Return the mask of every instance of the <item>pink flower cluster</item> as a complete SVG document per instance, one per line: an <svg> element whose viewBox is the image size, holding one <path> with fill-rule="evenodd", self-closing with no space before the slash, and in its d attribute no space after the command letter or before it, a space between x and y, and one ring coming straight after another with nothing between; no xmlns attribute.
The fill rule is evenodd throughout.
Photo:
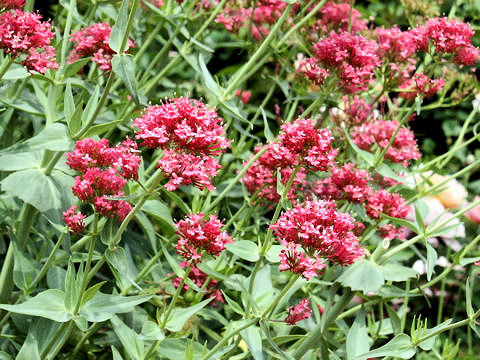
<svg viewBox="0 0 480 360"><path fill-rule="evenodd" d="M444 54L452 54L454 62L461 65L474 65L480 59L478 49L473 46L471 40L474 33L469 24L455 20L449 20L446 18L434 18L429 20L426 24L413 30L418 50L427 52L429 48L429 43L432 43L437 53Z"/></svg>
<svg viewBox="0 0 480 360"><path fill-rule="evenodd" d="M375 219L380 218L381 213L391 217L404 218L408 215L409 209L405 203L405 199L400 196L399 194L395 193L392 194L383 189L379 189L376 193L372 194L368 197L368 204L366 207L367 214L371 217Z"/></svg>
<svg viewBox="0 0 480 360"><path fill-rule="evenodd" d="M245 104L249 103L251 96L251 92L249 91L243 91L240 89L238 89L235 94L235 96L239 97L242 103Z"/></svg>
<svg viewBox="0 0 480 360"><path fill-rule="evenodd" d="M124 195L122 190L128 179L136 179L138 170L141 160L137 153L137 147L136 143L128 139L115 147L109 147L109 142L105 138L98 141L88 138L77 141L74 151L66 154L67 160L67 165L71 168L81 173L81 175L75 178L75 183L72 189L73 193L81 200L93 204L97 212L101 215L111 217L115 216L121 220L125 218L132 209L131 205L127 201L115 199L111 197L121 197Z"/></svg>
<svg viewBox="0 0 480 360"><path fill-rule="evenodd" d="M288 314L284 322L290 325L294 325L298 322L302 320L307 319L311 316L312 312L310 308L310 302L308 298L304 298L301 302L294 307L292 306L288 308Z"/></svg>
<svg viewBox="0 0 480 360"><path fill-rule="evenodd" d="M349 214L335 211L336 204L332 201L319 200L305 202L283 213L275 224L270 226L276 236L287 249L283 252L298 251L297 245L302 247L306 256L312 258L311 264L318 266L318 259L323 258L345 266L351 264L364 254L364 249L359 245L359 240L353 232L356 226L354 220ZM284 270L289 270L295 273L299 273L308 278L314 276L305 276L305 268L309 263L303 260L300 265L303 271L300 273L297 263L285 262L286 256L281 263ZM318 272L318 268L314 268L313 272ZM302 256L298 256L298 263ZM294 245L288 247L289 243Z"/></svg>
<svg viewBox="0 0 480 360"><path fill-rule="evenodd" d="M85 224L83 220L87 217L80 212L77 212L77 207L74 205L67 210L63 212L63 220L69 228L72 233L79 233L84 231L85 229Z"/></svg>
<svg viewBox="0 0 480 360"><path fill-rule="evenodd" d="M188 215L182 220L175 224L176 232L179 236L176 248L178 253L191 263L195 264L201 261L204 252L212 255L217 256L225 249L225 245L233 242L231 238L226 232L221 230L224 224L213 214L207 220L202 213Z"/></svg>
<svg viewBox="0 0 480 360"><path fill-rule="evenodd" d="M14 9L18 9L22 8L25 4L25 0L0 0L0 9L6 9L4 10Z"/></svg>
<svg viewBox="0 0 480 360"><path fill-rule="evenodd" d="M287 7L287 3L280 0L261 0L257 1L254 7L248 7L247 1L240 0L238 9L226 6L224 12L218 15L215 21L224 25L227 30L233 33L238 33L243 28L250 32L251 29L251 35L255 40L260 41L262 37L268 35L270 31L268 27L276 22L281 15L283 10Z"/></svg>
<svg viewBox="0 0 480 360"><path fill-rule="evenodd" d="M139 129L135 137L143 141L141 145L151 148L160 148L165 150L163 157L159 162L159 167L170 179L165 188L173 192L179 185L193 184L201 189L205 187L210 190L214 189L210 179L216 175L220 165L217 159L213 157L222 154L230 146L230 142L225 136L225 131L222 120L214 109L210 109L204 104L196 100L184 97L168 100L164 104L148 107L142 117L135 119L133 126Z"/></svg>
<svg viewBox="0 0 480 360"><path fill-rule="evenodd" d="M108 23L98 23L78 31L71 35L70 41L74 43L74 48L70 55L70 63L85 57L92 56L92 60L97 63L100 69L104 71L111 71L112 67L111 61L115 53L109 46L110 33L112 28ZM134 47L134 43L129 38L128 43L128 48Z"/></svg>
<svg viewBox="0 0 480 360"><path fill-rule="evenodd" d="M378 120L372 123L366 123L353 127L351 134L352 139L357 146L364 150L372 150L372 146L377 146L381 149L385 149L389 144L399 125L396 121L390 120ZM385 158L394 162L399 163L407 168L409 160L418 160L421 156L413 132L409 129L402 126L399 130L390 146L388 148L385 154Z"/></svg>
<svg viewBox="0 0 480 360"><path fill-rule="evenodd" d="M364 37L346 32L339 34L331 32L328 36L315 44L313 48L314 55L313 60L308 60L310 68L315 69L314 74L320 74L318 68L323 68L330 74L335 74L338 76L340 89L347 93L352 93L368 89L368 85L373 82L374 68L380 65L380 60L377 54L377 45L375 41L366 39ZM318 82L318 76L311 80ZM304 71L303 75L308 75Z"/></svg>
<svg viewBox="0 0 480 360"><path fill-rule="evenodd" d="M445 81L443 78L435 79L431 79L423 73L416 73L412 78L407 80L399 86L402 89L410 90L407 92L401 92L399 96L403 97L410 100L414 100L419 93L423 98L427 98L432 96L442 89L445 85Z"/></svg>
<svg viewBox="0 0 480 360"><path fill-rule="evenodd" d="M277 173L281 173L281 180L284 185L288 182L296 167L301 166L294 180L288 194L289 199L294 200L296 192L300 190L304 184L308 171L326 171L334 162L337 152L332 146L333 138L329 130L325 129L315 129L315 121L308 119L299 119L292 123L286 123L281 126L282 134L278 136L278 141L262 147L257 147L254 152L258 153L263 148L268 149L247 171L242 180L248 190L252 194L259 190L258 197L269 205L280 200L280 196L277 192Z"/></svg>
<svg viewBox="0 0 480 360"><path fill-rule="evenodd" d="M330 109L330 116L335 123L339 125L344 122L350 125L360 125L368 121L373 117L374 105L369 104L363 99L357 95L353 96L343 96L344 107L343 111L339 111L339 109Z"/></svg>
<svg viewBox="0 0 480 360"><path fill-rule="evenodd" d="M36 71L44 74L48 69L58 69L58 64L55 59L55 48L50 44L54 36L49 22L41 21L41 15L34 13L30 13L18 9L0 14L0 49L14 58L20 58L22 65L26 67L29 71Z"/></svg>
<svg viewBox="0 0 480 360"><path fill-rule="evenodd" d="M355 9L351 9L351 5L346 2L342 3L337 3L330 1L328 1L317 14L318 18L316 21L314 26L309 29L311 31L327 33L330 31L345 32L349 30L350 14L351 12L351 18L352 22L351 31L355 33L367 29L367 22L361 18L361 14ZM310 9L312 10L314 6Z"/></svg>
<svg viewBox="0 0 480 360"><path fill-rule="evenodd" d="M187 278L191 279L194 284L200 288L202 288L207 281L209 281L205 288L204 296L206 296L209 298L214 298L210 305L215 306L221 303L225 302L221 292L218 287L219 287L218 281L212 278L208 279L208 275L195 266L190 264L188 261L184 261L180 263L179 262L179 266L184 269L192 265L192 267ZM177 278L172 279L172 285L177 289L180 284L182 279L179 277L175 277ZM184 291L190 290L188 284L184 283L183 288Z"/></svg>

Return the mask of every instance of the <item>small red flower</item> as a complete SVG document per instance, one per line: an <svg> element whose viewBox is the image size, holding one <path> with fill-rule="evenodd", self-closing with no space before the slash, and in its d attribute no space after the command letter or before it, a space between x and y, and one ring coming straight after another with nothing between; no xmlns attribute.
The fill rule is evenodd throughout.
<svg viewBox="0 0 480 360"><path fill-rule="evenodd" d="M306 319L310 317L312 313L312 311L309 306L310 306L310 302L308 298L304 298L300 303L293 307L293 306L289 307L288 310L288 315L285 320L286 323L290 325L294 325L298 322L302 320Z"/></svg>
<svg viewBox="0 0 480 360"><path fill-rule="evenodd" d="M83 220L87 217L80 212L77 212L77 207L74 205L67 210L63 212L63 220L70 229L71 233L76 233L83 232L85 229L85 225Z"/></svg>

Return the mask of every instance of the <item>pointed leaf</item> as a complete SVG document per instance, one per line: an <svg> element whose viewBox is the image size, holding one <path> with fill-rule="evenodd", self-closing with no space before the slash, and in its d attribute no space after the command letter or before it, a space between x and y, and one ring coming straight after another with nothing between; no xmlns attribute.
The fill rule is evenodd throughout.
<svg viewBox="0 0 480 360"><path fill-rule="evenodd" d="M111 49L117 53L122 53L126 49L121 49L122 42L124 35L127 31L128 17L128 8L129 0L123 0L120 8L116 22L112 29L110 34L109 45Z"/></svg>
<svg viewBox="0 0 480 360"><path fill-rule="evenodd" d="M365 323L365 314L363 309L357 313L355 320L350 329L347 336L346 342L347 360L358 359L366 359L366 357L362 358L358 356L369 351L369 343L370 341Z"/></svg>
<svg viewBox="0 0 480 360"><path fill-rule="evenodd" d="M364 260L358 261L348 267L338 279L338 281L344 285L349 287L353 290L363 291L365 295L370 292L378 292L384 283L384 277L380 268L375 264L365 259Z"/></svg>
<svg viewBox="0 0 480 360"><path fill-rule="evenodd" d="M381 347L361 355L355 359L362 359L372 357L380 357L384 356L393 357L397 357L403 359L410 359L415 355L416 351L415 346L413 345L409 336L405 334L401 334L396 336L390 341L388 343Z"/></svg>
<svg viewBox="0 0 480 360"><path fill-rule="evenodd" d="M189 318L199 311L209 303L213 300L213 298L209 298L197 304L187 308L179 309L174 309L171 314L166 326L167 329L173 332L177 332L181 330Z"/></svg>

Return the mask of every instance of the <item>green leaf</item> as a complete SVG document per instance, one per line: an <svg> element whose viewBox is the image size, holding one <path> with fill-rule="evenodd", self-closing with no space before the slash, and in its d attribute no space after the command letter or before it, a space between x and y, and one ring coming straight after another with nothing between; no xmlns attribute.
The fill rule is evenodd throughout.
<svg viewBox="0 0 480 360"><path fill-rule="evenodd" d="M281 251L285 249L285 247L281 245L272 245L265 255L265 258L269 261L273 263L277 263L280 262L280 255Z"/></svg>
<svg viewBox="0 0 480 360"><path fill-rule="evenodd" d="M92 117L97 107L99 99L100 90L100 86L98 85L97 85L93 93L89 99L86 105L81 117L82 121L84 124L89 122L89 121ZM89 137L86 135L84 135L84 137Z"/></svg>
<svg viewBox="0 0 480 360"><path fill-rule="evenodd" d="M220 98L220 89L218 85L213 78L206 66L202 54L200 54L198 60L203 80L204 80L205 86L211 92L218 98Z"/></svg>
<svg viewBox="0 0 480 360"><path fill-rule="evenodd" d="M373 350L361 355L356 358L360 360L365 358L374 357L383 357L381 356L397 357L403 359L410 359L415 355L416 351L415 346L413 345L409 336L405 334L401 334L394 337L393 339L383 346L377 349Z"/></svg>
<svg viewBox="0 0 480 360"><path fill-rule="evenodd" d="M119 352L115 347L116 346L111 346L112 353L113 357L113 360L123 360L123 358Z"/></svg>
<svg viewBox="0 0 480 360"><path fill-rule="evenodd" d="M12 64L4 75L3 74L2 80L17 80L26 78L30 76L31 74L22 66L18 64Z"/></svg>
<svg viewBox="0 0 480 360"><path fill-rule="evenodd" d="M23 201L32 205L40 211L44 212L51 209L64 210L75 201L70 189L73 185L73 178L58 170L54 169L50 176L45 175L40 169L28 169L17 171L11 174L1 181L2 190L13 196L17 196Z"/></svg>
<svg viewBox="0 0 480 360"><path fill-rule="evenodd" d="M344 131L346 138L350 146L358 156L364 160L370 167L373 167L374 163L374 156L370 153L366 151L361 149L351 140L350 136L346 130L345 128Z"/></svg>
<svg viewBox="0 0 480 360"><path fill-rule="evenodd" d="M117 53L122 53L126 49L121 49L122 41L125 34L127 30L128 20L128 8L129 0L123 0L121 5L117 19L111 31L109 42L109 45L112 50ZM127 46L128 42L124 45Z"/></svg>
<svg viewBox="0 0 480 360"><path fill-rule="evenodd" d="M125 85L129 93L137 105L141 102L140 101L137 90L137 85L135 77L135 68L133 56L128 54L121 55L117 54L113 56L112 63L112 68L113 72L121 78Z"/></svg>
<svg viewBox="0 0 480 360"><path fill-rule="evenodd" d="M6 154L0 155L0 170L9 171L14 171L38 167L41 161L42 152L29 152L25 153L18 153Z"/></svg>
<svg viewBox="0 0 480 360"><path fill-rule="evenodd" d="M263 107L260 107L264 123L264 134L266 138L268 143L272 143L275 139L275 138L268 124L268 120L264 110Z"/></svg>
<svg viewBox="0 0 480 360"><path fill-rule="evenodd" d="M83 271L79 270L79 275L77 278L75 271L75 267L73 262L70 257L65 280L65 290L64 303L65 307L69 312L73 313L75 307L78 299L80 295L81 280L79 281L81 278L80 271L83 275Z"/></svg>
<svg viewBox="0 0 480 360"><path fill-rule="evenodd" d="M173 224L173 220L171 216L170 209L162 201L158 200L147 200L142 208L142 210L151 216L155 220L161 223L164 230L168 234L173 234L175 230Z"/></svg>
<svg viewBox="0 0 480 360"><path fill-rule="evenodd" d="M139 338L143 340L156 340L160 341L164 339L165 337L163 330L160 328L158 324L152 321L148 320L144 324L142 328L141 335L139 335Z"/></svg>
<svg viewBox="0 0 480 360"><path fill-rule="evenodd" d="M375 264L365 259L361 260L354 263L355 264L349 266L337 280L344 285L349 287L353 290L363 291L364 295L370 292L378 292L384 283L384 277L380 268Z"/></svg>
<svg viewBox="0 0 480 360"><path fill-rule="evenodd" d="M473 288L474 280L469 277L468 276L466 283L466 291L465 295L466 303L466 308L467 316L471 319L474 313L474 310L472 304Z"/></svg>
<svg viewBox="0 0 480 360"><path fill-rule="evenodd" d="M84 316L89 322L99 322L111 319L115 314L128 312L131 311L134 306L141 304L149 300L153 296L134 296L126 297L119 295L114 295L104 294L99 292L89 301L82 306L80 310L80 315Z"/></svg>
<svg viewBox="0 0 480 360"><path fill-rule="evenodd" d="M370 341L365 323L365 314L362 308L357 314L354 322L348 332L346 340L346 345L347 359L350 360L357 358L358 359L366 359L366 357L359 357L360 355L369 351L369 343Z"/></svg>
<svg viewBox="0 0 480 360"><path fill-rule="evenodd" d="M157 353L171 360L176 360L183 359L185 354L186 346L186 339L167 338L162 342L157 351ZM202 354L203 348L199 343L195 342L194 345L194 350L195 354ZM195 359L200 359L200 356L195 356Z"/></svg>
<svg viewBox="0 0 480 360"><path fill-rule="evenodd" d="M258 327L252 326L241 331L240 334L244 340L247 344L249 350L255 360L264 360L262 349L262 339L260 331Z"/></svg>
<svg viewBox="0 0 480 360"><path fill-rule="evenodd" d="M138 335L124 323L116 316L115 316L110 320L113 326L114 331L117 336L122 344L125 350L132 359L137 360L142 360L144 355L144 345L142 340L138 339Z"/></svg>
<svg viewBox="0 0 480 360"><path fill-rule="evenodd" d="M242 259L252 262L256 262L260 258L258 246L254 242L246 240L242 240L238 241L225 245L226 249L235 255Z"/></svg>
<svg viewBox="0 0 480 360"><path fill-rule="evenodd" d="M418 272L412 268L403 266L398 264L390 263L386 263L382 268L383 276L386 281L405 281L411 278L415 278L418 274Z"/></svg>
<svg viewBox="0 0 480 360"><path fill-rule="evenodd" d="M210 298L190 307L179 309L174 309L171 314L167 322L165 328L173 332L177 332L181 330L190 317L199 311L214 299Z"/></svg>
<svg viewBox="0 0 480 360"><path fill-rule="evenodd" d="M66 65L65 73L64 74L63 78L68 78L73 76L79 72L91 59L91 57L87 57L78 60L72 63Z"/></svg>
<svg viewBox="0 0 480 360"><path fill-rule="evenodd" d="M404 226L408 228L414 232L414 233L418 234L420 231L415 223L411 222L407 220L389 216L384 214L382 214L382 218L385 218L389 220L393 223L400 226Z"/></svg>
<svg viewBox="0 0 480 360"><path fill-rule="evenodd" d="M240 305L228 296L222 291L223 296L225 299L227 303L232 309L235 312L243 316L244 314L244 312Z"/></svg>
<svg viewBox="0 0 480 360"><path fill-rule="evenodd" d="M386 307L392 327L394 334L400 333L401 331L401 321L398 315L391 307L387 305Z"/></svg>
<svg viewBox="0 0 480 360"><path fill-rule="evenodd" d="M480 261L480 256L476 257L466 258L462 258L460 261L460 265L464 266L467 265L471 264L475 262Z"/></svg>
<svg viewBox="0 0 480 360"><path fill-rule="evenodd" d="M65 322L72 319L72 314L68 313L64 305L64 292L56 289L49 289L29 299L23 303L14 305L0 304L0 309L6 310L10 312L33 316L37 316L60 322Z"/></svg>
<svg viewBox="0 0 480 360"><path fill-rule="evenodd" d="M117 247L114 251L110 249L107 250L106 255L107 262L108 262L120 288L123 291L131 285L133 285L142 292L143 290L135 282L138 272L133 263L133 261L130 256L127 259L127 252L122 247Z"/></svg>
<svg viewBox="0 0 480 360"><path fill-rule="evenodd" d="M18 288L23 290L27 295L30 293L29 287L38 272L34 265L34 263L24 255L24 252L20 251L15 241L13 241L14 261L13 279L14 283ZM10 239L14 239L14 235L12 232L10 235Z"/></svg>
<svg viewBox="0 0 480 360"><path fill-rule="evenodd" d="M433 247L430 244L426 243L427 255L427 280L430 281L435 267L437 262L438 257L437 253Z"/></svg>
<svg viewBox="0 0 480 360"><path fill-rule="evenodd" d="M118 119L120 120L116 120L105 123L95 125L90 127L87 131L83 136L83 138L92 137L96 135L101 135L108 131L117 127L117 125L122 124L124 120Z"/></svg>
<svg viewBox="0 0 480 360"><path fill-rule="evenodd" d="M422 337L425 337L437 332L441 332L443 330L448 328L452 321L452 319L449 319L430 329L427 329L422 335ZM428 351L432 349L434 345L436 336L432 337L417 344L423 350Z"/></svg>
<svg viewBox="0 0 480 360"><path fill-rule="evenodd" d="M85 292L82 297L82 305L89 301L90 300L98 293L101 288L106 282L107 281L102 281L88 288Z"/></svg>

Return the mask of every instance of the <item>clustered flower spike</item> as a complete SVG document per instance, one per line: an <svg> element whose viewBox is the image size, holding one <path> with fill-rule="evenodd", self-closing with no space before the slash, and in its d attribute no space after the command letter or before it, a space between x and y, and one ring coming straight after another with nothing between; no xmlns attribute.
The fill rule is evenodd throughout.
<svg viewBox="0 0 480 360"><path fill-rule="evenodd" d="M104 71L112 71L112 59L116 52L112 50L109 45L110 34L112 29L109 23L98 23L71 34L70 41L74 43L73 51L71 53L69 63L73 62L82 58L92 56L92 60L97 63L100 69ZM134 43L129 38L128 43L128 48L134 48Z"/></svg>
<svg viewBox="0 0 480 360"><path fill-rule="evenodd" d="M319 16L312 30L321 31L327 33L332 30L339 32L344 32L349 31L349 24L351 18L351 32L358 32L367 29L367 22L361 18L361 14L347 3L336 3L329 1L322 7L319 13Z"/></svg>
<svg viewBox="0 0 480 360"><path fill-rule="evenodd" d="M190 264L188 261L183 261L178 264L181 268L185 269L191 265L191 269L188 276L188 277L194 284L201 289L208 280L208 283L205 288L204 296L208 298L214 298L208 305L214 306L225 302L221 292L219 289L219 284L217 280L212 278L209 279L208 275L195 266ZM173 286L177 289L183 279L176 276L172 281ZM189 290L189 286L185 282L182 288L185 291Z"/></svg>
<svg viewBox="0 0 480 360"><path fill-rule="evenodd" d="M474 65L479 59L479 54L478 49L473 46L471 40L474 34L469 24L456 20L451 20L445 18L435 18L428 20L426 24L413 30L418 50L427 52L429 49L429 44L432 43L436 52L442 54L452 54L454 62L461 65Z"/></svg>
<svg viewBox="0 0 480 360"><path fill-rule="evenodd" d="M55 34L51 30L51 25L49 22L41 21L42 16L36 13L30 13L17 9L12 11L8 11L0 14L0 49L15 59L19 58L22 65L26 67L29 71L36 71L43 74L49 69L58 69L58 64L55 59L55 48L50 45Z"/></svg>
<svg viewBox="0 0 480 360"><path fill-rule="evenodd" d="M409 208L405 203L405 199L396 193L390 194L385 189L381 189L368 197L368 204L366 208L367 214L371 217L379 220L381 213L391 217L401 218L405 218L409 212Z"/></svg>
<svg viewBox="0 0 480 360"><path fill-rule="evenodd" d="M293 306L289 307L288 310L288 314L285 320L285 324L286 323L289 325L294 325L298 322L302 320L307 319L311 316L312 312L310 308L310 302L308 298L304 298L300 303L293 307Z"/></svg>
<svg viewBox="0 0 480 360"><path fill-rule="evenodd" d="M14 9L18 9L22 8L25 4L25 0L0 0L0 9L6 9L4 10Z"/></svg>
<svg viewBox="0 0 480 360"><path fill-rule="evenodd" d="M409 160L418 160L421 156L413 132L409 129L402 126L396 135L391 145L389 146L390 140L395 133L399 125L396 121L390 120L386 121L382 120L378 120L372 123L366 123L353 128L351 134L352 139L357 146L364 150L371 150L372 146L377 146L382 149L388 148L385 154L385 158L394 162L399 163L407 168Z"/></svg>
<svg viewBox="0 0 480 360"><path fill-rule="evenodd" d="M213 214L206 220L203 213L199 213L188 215L182 220L175 223L176 231L179 237L176 247L178 254L182 256L188 261L193 264L200 262L204 252L212 255L217 256L225 249L225 245L233 242L229 235L220 229L225 225Z"/></svg>
<svg viewBox="0 0 480 360"><path fill-rule="evenodd" d="M83 220L87 217L80 212L77 212L77 207L74 205L67 210L63 212L63 220L69 228L72 233L79 233L84 231L85 229L85 224Z"/></svg>
<svg viewBox="0 0 480 360"><path fill-rule="evenodd" d="M351 264L357 259L363 256L365 250L359 245L359 240L353 232L356 226L354 219L348 214L340 212L335 210L336 204L332 201L319 200L317 201L307 201L283 213L275 224L270 226L275 235L284 246L287 246L287 251L297 251L295 244L301 246L307 256L313 259L312 263L318 264L314 261L323 258L344 266ZM284 260L281 265L286 269L288 264ZM307 266L308 262L304 260L304 265ZM289 248L290 243L295 245ZM295 270L294 266L290 267Z"/></svg>
<svg viewBox="0 0 480 360"><path fill-rule="evenodd" d="M334 138L328 129L315 129L315 121L308 119L299 119L292 123L286 123L281 126L282 134L278 136L278 141L264 146L255 148L255 154L266 148L267 150L247 171L242 180L248 191L252 194L258 191L259 202L263 205L270 205L280 200L280 196L277 191L278 172L281 176L281 181L285 186L297 167L300 166L287 196L293 202L296 198L296 194L305 187L308 171L325 171L332 166L337 152L332 146Z"/></svg>
<svg viewBox="0 0 480 360"><path fill-rule="evenodd" d="M215 110L196 100L183 97L169 100L163 104L148 107L145 113L142 117L135 119L133 126L139 129L135 137L142 141L141 145L151 148L160 148L164 150L163 158L159 162L159 167L170 179L165 188L172 191L180 185L193 184L201 189L205 187L210 190L214 189L210 179L216 175L220 165L217 159L213 157L222 154L231 144L226 137L222 119L218 117Z"/></svg>
<svg viewBox="0 0 480 360"><path fill-rule="evenodd" d="M138 170L141 160L137 153L138 152L136 143L129 139L127 139L116 147L110 147L107 139L102 139L98 141L88 138L77 141L75 148L72 152L66 154L67 160L67 165L74 170L80 172L80 176L75 177L72 191L80 200L93 204L97 213L104 216L113 217L123 220L133 208L127 201L115 199L124 195L122 190L128 179L137 179Z"/></svg>

